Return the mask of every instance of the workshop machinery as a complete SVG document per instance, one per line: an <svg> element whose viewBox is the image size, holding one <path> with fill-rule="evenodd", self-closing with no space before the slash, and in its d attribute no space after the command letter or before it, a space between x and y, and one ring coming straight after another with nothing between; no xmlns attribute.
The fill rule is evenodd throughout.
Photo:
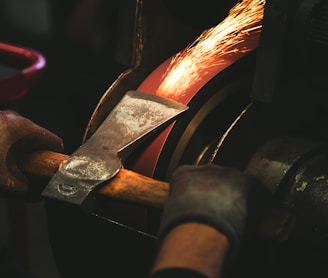
<svg viewBox="0 0 328 278"><path fill-rule="evenodd" d="M327 240L326 212L327 208L327 96L326 91L328 32L328 2L320 0L287 1L275 0L243 0L232 7L226 18L212 28L201 33L196 42L190 45L184 36L173 43L177 51L168 50L164 47L172 42L164 36L170 32L175 41L184 27L164 16L172 24L160 25L155 15L161 1L136 1L133 47L133 66L118 77L105 93L92 114L84 135L82 147L91 140L108 117L129 91L140 92L177 101L188 108L171 123L136 146L124 160L124 166L118 178L110 178L95 189L94 204L87 212L72 198L63 198L49 191L58 166L69 161L70 156L61 156L53 167L54 175L43 193L47 210L49 235L58 267L63 277L82 276L100 277L105 273L114 277L126 277L130 276L145 277L156 252L156 237L163 203L168 189L168 181L171 174L179 165L212 163L239 168L257 177L271 190L275 197L274 205L267 208L256 234L250 237L243 246L231 275L237 277L243 274L259 277L316 277L325 271ZM143 181L147 188L140 191L136 188L131 196L127 196L127 191L117 194L114 189L129 173L146 177ZM44 152L27 158L24 165L26 171L36 175L29 165L42 163ZM158 202L151 202L157 181L161 190ZM161 25L161 32L152 27ZM178 65L183 65L180 72ZM128 181L124 188L129 187Z"/></svg>

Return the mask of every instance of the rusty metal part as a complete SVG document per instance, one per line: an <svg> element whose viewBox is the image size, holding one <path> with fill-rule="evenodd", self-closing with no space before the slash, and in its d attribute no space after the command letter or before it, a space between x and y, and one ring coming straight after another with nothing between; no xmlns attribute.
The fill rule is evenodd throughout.
<svg viewBox="0 0 328 278"><path fill-rule="evenodd" d="M88 212L92 212L94 205L94 197L93 195L95 188L114 177L122 167L122 160L137 146L152 134L183 112L187 110L187 107L177 102L153 95L133 91L129 91L114 108L94 134L82 145L78 148L62 166L52 178L42 194L43 197L54 199L80 205Z"/></svg>
<svg viewBox="0 0 328 278"><path fill-rule="evenodd" d="M280 193L280 187L284 185L286 179L294 172L296 168L310 157L326 150L328 147L327 143L320 141L288 136L278 136L268 141L260 147L258 149L249 161L245 171L255 176L272 192L278 194Z"/></svg>
<svg viewBox="0 0 328 278"><path fill-rule="evenodd" d="M277 207L269 212L267 222L261 223L262 234L267 234L271 231L275 238L281 241L287 240L294 231L300 216L306 215L308 220L312 218L307 228L316 231L320 228L322 234L327 233L328 229L326 218L327 209L326 186L328 178L328 143L323 141L307 139L300 137L282 135L273 138L258 148L250 160L244 172L251 174L256 177L274 194L277 201Z"/></svg>
<svg viewBox="0 0 328 278"><path fill-rule="evenodd" d="M327 147L324 151L314 154L306 159L294 172L285 188L285 195L283 201L289 206L293 208L297 214L298 218L304 219L308 224L308 231L312 229L312 239L315 234L321 237L324 237L327 243L328 223L327 219L328 207L328 186L328 151ZM318 236L315 240L319 242Z"/></svg>
<svg viewBox="0 0 328 278"><path fill-rule="evenodd" d="M282 198L286 206L291 207L297 218L297 235L302 241L312 245L319 250L324 249L328 247L328 223L327 219L328 207L328 202L327 198L328 194L328 151L327 149L321 153L317 153L312 156L307 158L294 172L286 184L284 190L284 195Z"/></svg>

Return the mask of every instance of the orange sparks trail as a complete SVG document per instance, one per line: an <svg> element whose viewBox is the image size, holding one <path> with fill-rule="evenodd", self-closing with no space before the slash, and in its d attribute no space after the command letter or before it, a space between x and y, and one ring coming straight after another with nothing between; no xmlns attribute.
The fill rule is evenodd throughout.
<svg viewBox="0 0 328 278"><path fill-rule="evenodd" d="M224 58L233 53L246 53L253 50L246 47L243 43L250 35L260 31L262 22L265 0L245 0L236 4L229 12L228 16L216 26L203 32L193 43L174 57L171 62L156 93L158 95L170 98L174 98L174 88L179 88L179 95L183 94L195 82L200 79L199 73L204 73L203 69L208 70L224 62Z"/></svg>

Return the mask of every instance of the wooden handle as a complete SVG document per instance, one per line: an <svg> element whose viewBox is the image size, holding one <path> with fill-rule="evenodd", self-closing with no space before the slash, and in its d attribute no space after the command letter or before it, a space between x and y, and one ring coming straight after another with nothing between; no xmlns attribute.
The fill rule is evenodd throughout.
<svg viewBox="0 0 328 278"><path fill-rule="evenodd" d="M133 171L122 168L115 177L110 180L107 184L98 190L98 193L104 196L121 200L136 202L144 205L148 205L156 207L162 207L168 194L169 183L157 180L144 176ZM38 176L51 177L55 174L58 169L69 157L68 155L49 151L39 151L28 155L23 160L21 166L24 172Z"/></svg>
<svg viewBox="0 0 328 278"><path fill-rule="evenodd" d="M168 193L169 185L168 183L150 178L137 173L133 171L122 168L116 176L109 181L106 185L99 189L97 193L103 196L120 200L128 201L160 208L163 207L165 201ZM26 173L33 174L38 176L51 177L55 174L58 169L69 157L68 155L49 151L39 151L26 156L22 162L22 168ZM268 212L264 211L264 219L260 224L257 232L263 236L269 238L279 241L284 237L286 232L282 227L287 226L290 221L290 214L287 214L283 211L269 208Z"/></svg>

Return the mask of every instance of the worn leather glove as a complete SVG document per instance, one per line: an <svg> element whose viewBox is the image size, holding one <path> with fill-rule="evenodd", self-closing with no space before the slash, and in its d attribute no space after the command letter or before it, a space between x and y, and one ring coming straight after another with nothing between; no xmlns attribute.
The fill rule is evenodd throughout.
<svg viewBox="0 0 328 278"><path fill-rule="evenodd" d="M259 220L260 213L263 207L268 201L270 197L269 191L252 177L245 174L238 170L231 168L226 168L211 164L207 165L195 166L181 166L173 173L171 181L169 193L163 211L159 232L159 240L160 242L171 229L180 224L188 222L198 222L210 225L215 228L228 237L230 245L230 253L232 257L236 256L246 223L254 223Z"/></svg>
<svg viewBox="0 0 328 278"><path fill-rule="evenodd" d="M6 110L4 111L0 111L0 134L1 132L0 141L0 188L8 190L12 192L17 192L24 193L28 191L28 180L26 175L22 171L19 166L19 161L25 154L40 150L49 150L59 152L63 152L63 144L62 139L46 129L39 126L28 119L21 116L16 112L11 110Z"/></svg>

